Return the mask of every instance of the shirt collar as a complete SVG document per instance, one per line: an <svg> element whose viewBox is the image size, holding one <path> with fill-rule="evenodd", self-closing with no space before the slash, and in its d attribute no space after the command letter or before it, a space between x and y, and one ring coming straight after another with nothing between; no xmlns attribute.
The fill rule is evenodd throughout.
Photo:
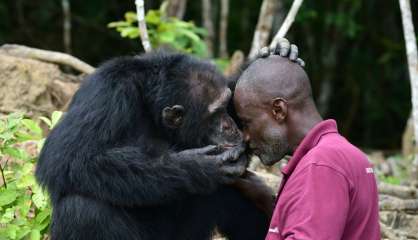
<svg viewBox="0 0 418 240"><path fill-rule="evenodd" d="M318 144L319 141L322 136L329 133L338 133L337 126L335 120L329 119L330 120L325 120L319 123L313 127L303 139L296 149L293 155L286 166L281 170L284 175L290 175L296 167L297 165L306 153Z"/></svg>

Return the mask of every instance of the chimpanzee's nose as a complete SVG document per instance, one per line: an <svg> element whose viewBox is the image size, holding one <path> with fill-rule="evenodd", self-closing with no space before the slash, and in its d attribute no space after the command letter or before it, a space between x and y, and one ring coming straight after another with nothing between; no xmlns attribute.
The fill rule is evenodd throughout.
<svg viewBox="0 0 418 240"><path fill-rule="evenodd" d="M224 119L222 122L221 128L222 126L222 131L227 131L231 129L232 125L231 121L227 119Z"/></svg>

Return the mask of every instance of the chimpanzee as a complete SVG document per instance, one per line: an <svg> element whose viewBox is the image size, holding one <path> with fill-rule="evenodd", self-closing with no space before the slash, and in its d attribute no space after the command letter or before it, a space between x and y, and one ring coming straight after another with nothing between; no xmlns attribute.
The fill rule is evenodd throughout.
<svg viewBox="0 0 418 240"><path fill-rule="evenodd" d="M75 95L64 118L51 132L46 140L37 165L36 178L49 192L53 208L51 231L51 239L81 240L110 239L125 240L201 240L210 239L215 228L229 239L246 240L264 239L267 232L269 218L230 184L245 171L247 161L243 154L244 148L242 134L226 110L232 94L225 79L212 64L182 54L159 52L139 56L118 58L105 63L85 80Z"/></svg>

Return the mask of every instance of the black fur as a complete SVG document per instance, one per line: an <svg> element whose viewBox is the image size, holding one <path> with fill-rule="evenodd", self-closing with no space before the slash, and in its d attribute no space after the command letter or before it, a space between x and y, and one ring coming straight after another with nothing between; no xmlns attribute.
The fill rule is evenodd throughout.
<svg viewBox="0 0 418 240"><path fill-rule="evenodd" d="M88 77L75 95L65 116L48 137L42 150L36 170L37 181L49 191L53 207L51 234L52 240L93 240L97 239L134 240L209 240L215 228L233 240L249 240L264 239L268 225L268 218L234 189L219 184L215 166L197 161L173 158L170 153L188 148L204 146L205 123L202 117L207 105L204 99L191 98L190 85L186 81L190 72L208 71L215 75L219 75L211 65L182 54L157 53L140 57L129 57L112 60L101 66L95 73ZM183 129L180 133L161 127L161 108L180 103L189 109Z"/></svg>

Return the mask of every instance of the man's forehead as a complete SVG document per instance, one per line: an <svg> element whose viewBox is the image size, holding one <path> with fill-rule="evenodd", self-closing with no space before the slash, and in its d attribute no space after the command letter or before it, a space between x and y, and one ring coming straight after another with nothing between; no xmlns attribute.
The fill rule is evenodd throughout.
<svg viewBox="0 0 418 240"><path fill-rule="evenodd" d="M245 89L236 88L235 92L234 93L234 98L233 100L235 105L237 109L244 110L251 108L258 107L258 103L259 101L258 97L255 93L250 91L246 91Z"/></svg>

